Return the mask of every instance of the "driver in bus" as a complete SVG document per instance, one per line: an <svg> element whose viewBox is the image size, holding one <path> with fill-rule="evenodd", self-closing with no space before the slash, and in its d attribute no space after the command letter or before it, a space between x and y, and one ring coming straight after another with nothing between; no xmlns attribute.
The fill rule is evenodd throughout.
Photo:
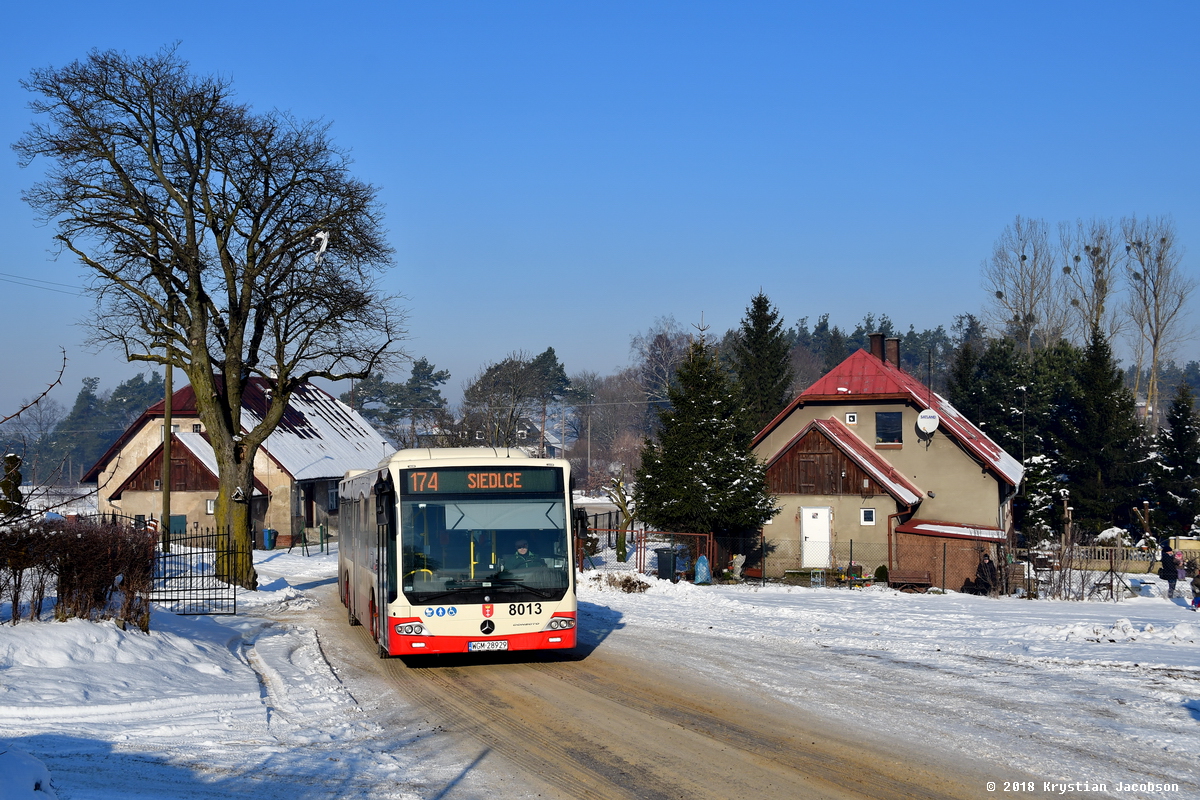
<svg viewBox="0 0 1200 800"><path fill-rule="evenodd" d="M530 551L528 541L522 538L516 541L516 552L505 557L503 563L503 567L508 570L535 567L544 567L545 563L542 558Z"/></svg>

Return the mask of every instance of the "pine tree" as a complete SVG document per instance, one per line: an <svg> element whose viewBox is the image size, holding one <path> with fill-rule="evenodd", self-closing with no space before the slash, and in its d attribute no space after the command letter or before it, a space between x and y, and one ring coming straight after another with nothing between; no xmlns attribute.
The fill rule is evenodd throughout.
<svg viewBox="0 0 1200 800"><path fill-rule="evenodd" d="M750 453L748 427L744 424L738 389L702 341L693 342L676 374L677 383L670 388L670 408L660 413L661 427L657 441L650 441L643 447L635 494L638 517L650 525L663 530L680 532L712 532L727 541L750 534L777 512L767 488L765 466Z"/></svg>
<svg viewBox="0 0 1200 800"><path fill-rule="evenodd" d="M381 374L374 374L358 383L351 392L343 393L340 399L350 405L395 445L402 448L418 446L418 435L441 423L446 423L444 410L446 402L438 387L451 377L447 370L437 370L424 356L414 361L409 379L403 384L387 381Z"/></svg>
<svg viewBox="0 0 1200 800"><path fill-rule="evenodd" d="M1194 407L1194 398L1187 384L1182 382L1177 388L1166 418L1168 427L1160 433L1154 485L1160 513L1156 521L1166 525L1173 534L1189 535L1195 526L1197 515L1200 511L1200 491L1197 487L1197 481L1200 476L1200 419Z"/></svg>
<svg viewBox="0 0 1200 800"><path fill-rule="evenodd" d="M448 381L451 375L448 370L437 370L426 358L422 357L414 361L409 379L405 383L403 389L403 403L410 422L408 446L417 447L419 440L418 435L419 431L426 431L440 423L447 423L445 410L446 402L439 387Z"/></svg>
<svg viewBox="0 0 1200 800"><path fill-rule="evenodd" d="M111 432L105 413L105 401L97 394L99 377L88 377L83 380L83 386L78 394L71 410L55 429L51 458L64 472L65 482L70 483L78 480L83 470L95 463L120 432L108 439Z"/></svg>
<svg viewBox="0 0 1200 800"><path fill-rule="evenodd" d="M772 420L790 401L789 391L793 377L789 356L790 348L779 313L771 304L769 298L761 292L752 299L732 347L732 365L742 390L751 425L755 433Z"/></svg>
<svg viewBox="0 0 1200 800"><path fill-rule="evenodd" d="M149 381L141 373L123 382L110 395L104 405L103 411L108 429L108 435L112 435L113 439L106 444L106 448L113 441L148 408L156 403L163 401L165 392L165 384L161 373L152 372Z"/></svg>

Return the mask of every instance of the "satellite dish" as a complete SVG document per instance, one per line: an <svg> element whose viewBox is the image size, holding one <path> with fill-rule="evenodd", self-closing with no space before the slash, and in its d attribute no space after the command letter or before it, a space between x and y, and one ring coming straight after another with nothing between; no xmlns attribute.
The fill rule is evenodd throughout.
<svg viewBox="0 0 1200 800"><path fill-rule="evenodd" d="M935 432L939 426L940 422L940 416L934 411L929 408L918 413L917 426L920 431L926 434L931 434Z"/></svg>

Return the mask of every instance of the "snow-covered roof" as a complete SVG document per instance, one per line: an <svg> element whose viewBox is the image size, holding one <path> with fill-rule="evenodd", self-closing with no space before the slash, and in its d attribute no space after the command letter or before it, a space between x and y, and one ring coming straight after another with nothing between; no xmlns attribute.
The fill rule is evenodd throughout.
<svg viewBox="0 0 1200 800"><path fill-rule="evenodd" d="M950 436L1012 486L1018 485L1025 471L1020 462L1005 451L942 397L905 371L861 348L804 391L757 435L755 445L799 406L816 401L846 402L848 397L855 396L864 399L900 399L911 403L920 410L931 409L937 412L940 418L939 430Z"/></svg>
<svg viewBox="0 0 1200 800"><path fill-rule="evenodd" d="M312 384L305 384L293 394L288 409L280 423L264 443L264 448L277 463L297 480L340 478L348 471L373 467L394 450L374 428L357 412L344 403ZM247 391L243 404L243 430L249 430L259 423L266 411L267 401L260 384L254 383L255 392Z"/></svg>
<svg viewBox="0 0 1200 800"><path fill-rule="evenodd" d="M180 431L173 434L173 440L187 449L206 470L215 478L219 475L217 460L213 449L209 441L202 434L189 431ZM256 479L253 491L254 496L260 496L264 494L263 488Z"/></svg>
<svg viewBox="0 0 1200 800"><path fill-rule="evenodd" d="M263 450L285 471L297 480L307 480L340 478L348 471L373 467L394 450L362 415L313 384L304 384L296 390L278 426L264 443ZM263 419L270 404L270 385L257 377L247 383L243 397L242 430L249 431ZM165 404L161 401L149 407L122 435L84 476L83 481L95 481L102 470L136 433L152 420L164 417ZM190 385L172 394L172 414L179 419L198 417L195 393ZM209 462L200 457L201 445L188 446L207 467ZM207 451L216 475L215 461L208 446Z"/></svg>
<svg viewBox="0 0 1200 800"><path fill-rule="evenodd" d="M895 526L895 532L942 537L996 540L1005 541L1007 537L1006 531L994 527L951 522L913 519Z"/></svg>
<svg viewBox="0 0 1200 800"><path fill-rule="evenodd" d="M202 434L189 431L179 431L174 434L174 440L185 447L195 457L198 462L214 476L219 474L215 453L209 442Z"/></svg>

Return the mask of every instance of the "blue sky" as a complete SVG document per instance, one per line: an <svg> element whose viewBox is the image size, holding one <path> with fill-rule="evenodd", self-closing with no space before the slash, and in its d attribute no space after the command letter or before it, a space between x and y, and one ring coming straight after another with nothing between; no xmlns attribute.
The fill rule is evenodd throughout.
<svg viewBox="0 0 1200 800"><path fill-rule="evenodd" d="M1015 215L1061 220L1170 214L1194 273L1199 245L1200 11L1195 3L870 3L542 2L232 3L216 0L199 5L130 2L23 4L6 12L10 35L0 55L0 139L13 143L31 120L19 82L34 66L63 65L98 47L143 54L175 41L195 71L231 77L244 103L332 121L335 141L352 151L357 175L381 187L397 259L387 285L408 297L410 352L452 372L451 395L483 366L514 350L555 348L568 370L613 371L629 363L629 337L667 314L686 325L704 320L717 334L736 324L760 287L775 301L788 323L825 314L849 329L869 311L923 330L983 308L979 266ZM0 161L0 287L6 329L0 409L8 409L55 373L60 346L71 361L58 400L68 406L87 375L109 388L143 368L83 347L89 299L5 280L11 275L81 286L81 267L49 256L51 233L18 198L38 169L19 169L12 151ZM1200 358L1193 341L1179 355Z"/></svg>

